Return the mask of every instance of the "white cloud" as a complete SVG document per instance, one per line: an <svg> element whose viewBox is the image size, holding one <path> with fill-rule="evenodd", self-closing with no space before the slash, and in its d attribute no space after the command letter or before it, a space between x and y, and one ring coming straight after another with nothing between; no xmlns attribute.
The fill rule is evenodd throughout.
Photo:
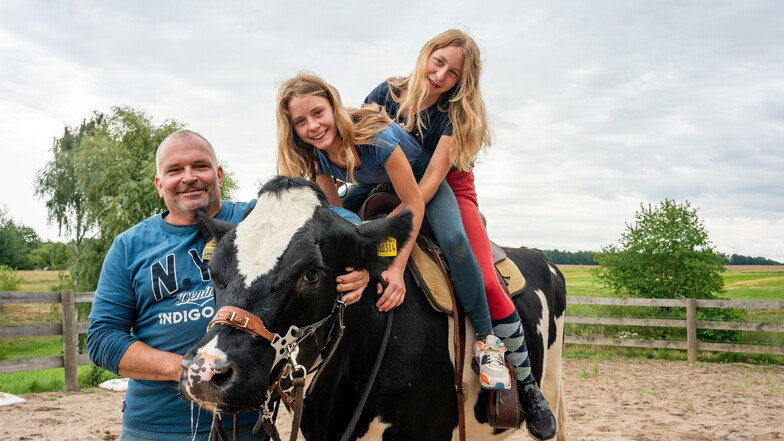
<svg viewBox="0 0 784 441"><path fill-rule="evenodd" d="M483 88L497 140L476 168L481 209L488 215L491 236L503 244L592 251L616 241L641 204L657 203L665 198L690 201L698 209L715 245L723 252L764 256L784 261L784 154L784 61L780 56L784 25L784 6L775 0L727 3L695 2L614 1L579 3L558 1L541 4L531 2L405 1L391 5L354 0L333 4L243 1L174 3L73 1L63 2L4 2L0 9L0 147L15 160L0 179L0 205L8 206L13 217L51 239L57 235L45 226L46 208L32 194L33 175L46 163L53 138L61 134L65 124L77 125L91 114L120 104L141 108L159 120L175 118L209 138L242 186L238 198L248 199L274 170L275 135L274 102L278 84L301 69L315 71L336 86L347 104L359 105L366 93L386 77L409 74L422 43L445 28L465 25L480 44L484 65Z"/></svg>

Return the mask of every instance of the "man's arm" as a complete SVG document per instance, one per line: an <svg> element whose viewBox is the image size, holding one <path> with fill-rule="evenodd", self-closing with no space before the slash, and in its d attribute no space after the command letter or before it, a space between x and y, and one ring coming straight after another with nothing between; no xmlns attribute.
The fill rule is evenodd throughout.
<svg viewBox="0 0 784 441"><path fill-rule="evenodd" d="M141 380L166 381L179 381L182 371L181 362L184 356L168 352L155 349L140 341L136 341L129 346L120 360L118 367L118 374L126 377Z"/></svg>

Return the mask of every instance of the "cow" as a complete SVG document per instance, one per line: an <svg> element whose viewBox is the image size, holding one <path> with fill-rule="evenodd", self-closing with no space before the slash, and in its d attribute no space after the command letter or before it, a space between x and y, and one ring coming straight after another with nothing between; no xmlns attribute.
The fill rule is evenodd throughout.
<svg viewBox="0 0 784 441"><path fill-rule="evenodd" d="M209 267L215 288L216 316L202 340L185 354L180 387L181 396L221 413L258 409L269 419L269 402L282 392L269 389L289 369L307 376L308 385L302 408L301 431L307 440L459 440L458 409L454 372L453 318L432 308L410 274L406 274L406 300L389 314L377 311L375 283L391 261L378 250L392 238L401 246L408 238L412 222L410 211L355 226L330 210L324 195L312 182L298 178L275 177L261 188L256 205L236 227L203 216L199 219L206 236L218 240ZM564 277L541 253L528 249L507 249L510 258L521 268L527 280L526 289L513 300L522 317L534 373L559 423L557 440L568 440L561 374L565 297ZM466 440L501 440L514 431L494 429L487 422L485 394L470 366L471 356L464 359L462 384ZM341 305L334 280L347 266L370 271L371 282L358 302L349 306ZM472 338L465 342L465 353L471 354ZM467 335L473 336L469 321L460 318L468 328Z"/></svg>

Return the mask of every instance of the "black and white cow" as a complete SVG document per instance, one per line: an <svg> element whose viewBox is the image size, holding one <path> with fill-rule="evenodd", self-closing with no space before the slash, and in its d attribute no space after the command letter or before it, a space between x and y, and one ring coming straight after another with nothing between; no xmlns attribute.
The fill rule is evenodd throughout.
<svg viewBox="0 0 784 441"><path fill-rule="evenodd" d="M350 224L331 211L321 190L306 180L277 177L264 185L255 207L235 229L209 220L203 229L220 238L209 265L215 287L217 309L231 305L256 315L270 333L285 337L291 326L304 327L328 317L336 304L335 279L347 267L367 269L375 279L391 260L377 255L378 243L391 236L402 246L412 226L410 213L357 225ZM349 440L457 440L458 418L453 369L452 318L433 310L411 277L406 275L406 301L395 309L386 351L370 393ZM329 362L322 366L318 379L305 398L301 430L308 440L339 440L349 424L370 376L384 334L388 314L377 312L374 279L359 302L344 308L345 333ZM278 353L267 339L251 336L233 326L212 326L201 341L184 356L181 396L227 412L259 408L265 400ZM559 422L558 440L568 439L561 381L561 353L565 305L565 290L562 274L538 252L522 249L506 250L523 270L528 282L525 292L514 299L523 320L534 372ZM512 431L496 431L488 425L484 406L478 403L480 385L470 366L470 355L463 365L467 440L492 440L506 438ZM325 354L320 352L332 327L324 326L300 343L297 361L309 369L321 361ZM472 341L466 342L466 354L471 354Z"/></svg>

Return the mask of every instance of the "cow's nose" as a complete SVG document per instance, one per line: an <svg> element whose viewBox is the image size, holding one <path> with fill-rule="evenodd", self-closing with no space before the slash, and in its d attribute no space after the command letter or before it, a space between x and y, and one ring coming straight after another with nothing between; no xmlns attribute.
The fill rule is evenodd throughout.
<svg viewBox="0 0 784 441"><path fill-rule="evenodd" d="M201 356L193 360L189 365L183 366L186 371L187 382L192 385L200 383L212 383L214 386L219 387L229 382L236 371L235 366L222 357Z"/></svg>

